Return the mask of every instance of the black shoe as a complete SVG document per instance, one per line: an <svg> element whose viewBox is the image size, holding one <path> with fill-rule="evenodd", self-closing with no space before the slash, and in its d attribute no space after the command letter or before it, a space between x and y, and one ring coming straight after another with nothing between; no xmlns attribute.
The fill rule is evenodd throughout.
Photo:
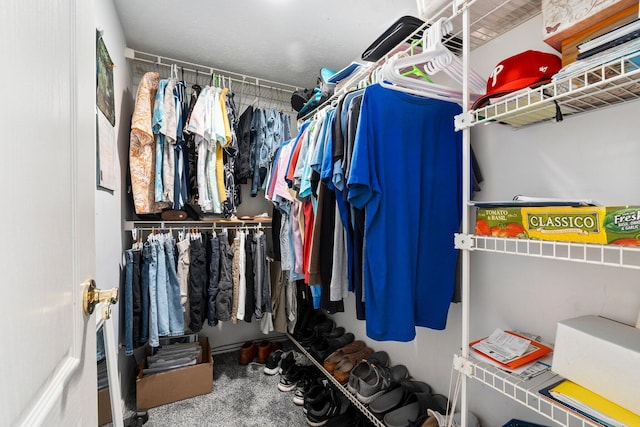
<svg viewBox="0 0 640 427"><path fill-rule="evenodd" d="M280 367L279 371L280 375L285 375L288 370L291 366L295 365L295 351L292 350L282 357L281 361L280 362Z"/></svg>
<svg viewBox="0 0 640 427"><path fill-rule="evenodd" d="M326 425L329 419L343 415L351 405L348 399L340 392L331 387L326 394L326 398L324 401L320 401L317 405L309 405L306 416L308 424L313 427Z"/></svg>
<svg viewBox="0 0 640 427"><path fill-rule="evenodd" d="M327 318L314 326L311 332L303 336L298 342L305 347L309 346L311 342L316 342L320 340L324 339L324 335L330 333L334 328L335 324L333 320Z"/></svg>
<svg viewBox="0 0 640 427"><path fill-rule="evenodd" d="M310 390L313 385L317 383L322 374L319 371L315 366L310 366L304 370L302 374L301 379L297 382L293 398L293 403L299 406L303 406L305 401L305 397L306 393Z"/></svg>
<svg viewBox="0 0 640 427"><path fill-rule="evenodd" d="M329 345L333 348L333 352L334 351L345 346L345 345L349 344L355 340L355 337L353 333L349 332L348 332L337 338L333 338L328 340L329 341Z"/></svg>
<svg viewBox="0 0 640 427"><path fill-rule="evenodd" d="M337 415L328 419L324 427L358 427L362 425L362 421L360 415L359 410L350 404L347 408L345 412Z"/></svg>
<svg viewBox="0 0 640 427"><path fill-rule="evenodd" d="M297 383L302 379L303 372L308 368L294 364L287 370L286 374L280 376L280 380L277 386L280 391L285 392L293 391L296 387Z"/></svg>
<svg viewBox="0 0 640 427"><path fill-rule="evenodd" d="M270 375L274 375L280 372L280 365L282 361L286 354L283 350L278 349L270 354L265 362L265 366L263 370L265 374Z"/></svg>
<svg viewBox="0 0 640 427"><path fill-rule="evenodd" d="M346 331L343 327L335 327L332 331L325 335L325 338L329 339L333 339L338 338L344 335Z"/></svg>
<svg viewBox="0 0 640 427"><path fill-rule="evenodd" d="M316 408L321 408L324 404L324 402L327 398L327 392L330 387L328 378L321 377L311 384L309 389L305 392L304 396L303 411L306 414L311 407Z"/></svg>
<svg viewBox="0 0 640 427"><path fill-rule="evenodd" d="M296 340L299 340L308 333L312 332L314 323L312 323L312 319L317 315L317 310L311 307L307 307L301 315L299 320L297 321L294 329L293 336Z"/></svg>

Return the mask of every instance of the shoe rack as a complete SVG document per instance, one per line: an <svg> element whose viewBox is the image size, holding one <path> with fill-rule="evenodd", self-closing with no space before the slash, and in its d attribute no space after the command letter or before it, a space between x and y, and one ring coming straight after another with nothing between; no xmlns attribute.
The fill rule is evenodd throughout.
<svg viewBox="0 0 640 427"><path fill-rule="evenodd" d="M319 362L291 335L287 334L290 341L295 344L299 351L306 356L339 391L344 394L347 399L364 415L377 427L385 427L385 424L371 413L366 406L359 401L354 395L350 393L346 387L339 382L324 368L323 364Z"/></svg>

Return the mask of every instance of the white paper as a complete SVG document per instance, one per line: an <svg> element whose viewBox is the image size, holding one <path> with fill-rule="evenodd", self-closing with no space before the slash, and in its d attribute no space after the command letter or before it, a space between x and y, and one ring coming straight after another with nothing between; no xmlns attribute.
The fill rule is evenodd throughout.
<svg viewBox="0 0 640 427"><path fill-rule="evenodd" d="M523 355L529 347L531 341L507 333L497 328L490 336L472 346L476 350L481 352L489 356L502 363L506 363Z"/></svg>

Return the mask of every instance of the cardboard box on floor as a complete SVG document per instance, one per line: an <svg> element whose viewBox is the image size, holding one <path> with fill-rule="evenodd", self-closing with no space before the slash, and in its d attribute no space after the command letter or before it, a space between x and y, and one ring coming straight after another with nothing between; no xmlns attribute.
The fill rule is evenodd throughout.
<svg viewBox="0 0 640 427"><path fill-rule="evenodd" d="M103 425L112 422L112 415L110 399L109 387L98 390L98 425Z"/></svg>
<svg viewBox="0 0 640 427"><path fill-rule="evenodd" d="M202 348L202 360L195 365L146 376L143 376L143 366L140 366L136 384L136 405L138 410L147 409L212 392L213 388L213 362L207 337L200 337L199 341ZM149 347L148 355L152 352Z"/></svg>

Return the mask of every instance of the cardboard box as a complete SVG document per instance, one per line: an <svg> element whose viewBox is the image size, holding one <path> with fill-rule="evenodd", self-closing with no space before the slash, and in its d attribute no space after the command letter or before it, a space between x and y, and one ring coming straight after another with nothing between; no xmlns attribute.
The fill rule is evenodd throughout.
<svg viewBox="0 0 640 427"><path fill-rule="evenodd" d="M552 367L554 372L635 413L640 415L640 401L637 388L640 383L640 329L595 315L588 315L558 322Z"/></svg>
<svg viewBox="0 0 640 427"><path fill-rule="evenodd" d="M634 246L640 246L640 206L616 206L612 207L598 206L570 207L556 206L552 207L489 207L477 208L476 215L476 235L490 235L500 237L506 237L602 244L610 244Z"/></svg>
<svg viewBox="0 0 640 427"><path fill-rule="evenodd" d="M98 425L103 425L112 422L112 415L110 399L110 392L109 387L98 390Z"/></svg>
<svg viewBox="0 0 640 427"><path fill-rule="evenodd" d="M200 337L199 341L202 348L202 360L195 365L146 376L143 376L143 366L140 366L136 384L136 405L138 410L147 409L212 392L213 388L213 362L207 337Z"/></svg>
<svg viewBox="0 0 640 427"><path fill-rule="evenodd" d="M543 40L548 44L560 52L562 41L570 38L594 25L607 19L623 10L638 4L638 0L602 0L596 2L592 0L542 0L543 34Z"/></svg>

